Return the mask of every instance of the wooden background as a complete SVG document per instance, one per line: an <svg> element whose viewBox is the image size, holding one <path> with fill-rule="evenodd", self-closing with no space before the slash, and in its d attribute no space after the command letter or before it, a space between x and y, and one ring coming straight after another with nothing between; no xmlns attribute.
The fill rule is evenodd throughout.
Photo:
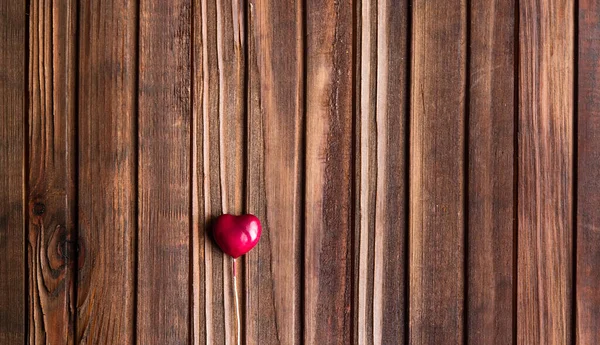
<svg viewBox="0 0 600 345"><path fill-rule="evenodd" d="M265 229L259 245L241 262L242 344L600 344L600 4L592 0L137 0L0 0L0 344L236 344L230 264L207 235L212 218L222 213L255 213L262 221Z"/></svg>

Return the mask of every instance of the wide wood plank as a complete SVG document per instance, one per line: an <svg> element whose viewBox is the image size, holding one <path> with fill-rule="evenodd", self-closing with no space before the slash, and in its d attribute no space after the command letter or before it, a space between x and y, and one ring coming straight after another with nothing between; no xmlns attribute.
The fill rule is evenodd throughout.
<svg viewBox="0 0 600 345"><path fill-rule="evenodd" d="M511 344L514 338L514 295L515 277L513 273L516 262L514 234L515 220L515 167L514 160L515 148L515 97L514 58L515 20L514 1L500 1L479 0L471 2L469 79L470 91L468 134L468 247L468 293L467 322L469 344Z"/></svg>
<svg viewBox="0 0 600 345"><path fill-rule="evenodd" d="M579 6L577 35L578 41L577 114L577 184L577 188L576 253L576 328L573 335L577 340L577 344L600 344L600 333L598 329L600 321L600 256L600 136L600 69L600 5L597 1L581 0Z"/></svg>
<svg viewBox="0 0 600 345"><path fill-rule="evenodd" d="M135 294L137 214L136 181L137 150L136 145L136 93L137 3L120 0L106 2L84 1L80 3L79 90L79 215L79 241L82 252L79 264L77 292L78 305L77 344L135 344Z"/></svg>
<svg viewBox="0 0 600 345"><path fill-rule="evenodd" d="M462 344L464 339L464 238L465 219L464 212L465 190L464 181L465 177L464 156L465 144L466 20L466 0L444 1L414 1L413 6L410 135L410 239L409 248L410 344Z"/></svg>
<svg viewBox="0 0 600 345"><path fill-rule="evenodd" d="M572 292L572 232L573 134L573 50L574 2L570 0L541 1L521 0L519 4L519 71L518 196L518 243L517 344L567 344L571 342Z"/></svg>
<svg viewBox="0 0 600 345"><path fill-rule="evenodd" d="M26 278L26 231L25 168L27 159L25 150L26 138L26 110L27 74L26 65L27 43L26 36L27 30L26 1L4 1L0 6L0 151L0 258L0 320L0 344L24 344L27 339L26 319L27 307Z"/></svg>
<svg viewBox="0 0 600 345"><path fill-rule="evenodd" d="M248 150L247 211L259 216L263 224L263 235L257 247L246 256L246 270L247 287L246 314L247 344L291 344L300 343L302 338L301 292L302 270L302 239L301 235L303 192L303 136L304 128L303 109L304 89L303 70L304 60L303 49L302 2L286 0L271 0L259 1L251 0L248 5L248 35L249 39L248 74Z"/></svg>
<svg viewBox="0 0 600 345"><path fill-rule="evenodd" d="M28 233L29 313L29 344L69 344L74 343L74 321L75 317L74 284L75 255L76 181L76 46L77 14L75 1L32 1L30 5L29 70L29 164L28 192L30 213Z"/></svg>
<svg viewBox="0 0 600 345"><path fill-rule="evenodd" d="M138 186L139 220L138 241L137 342L141 344L179 344L188 343L190 338L190 302L191 166L191 72L190 67L191 47L191 4L190 0L162 1L154 0L140 2L139 43L139 131Z"/></svg>
<svg viewBox="0 0 600 345"><path fill-rule="evenodd" d="M305 269L304 302L304 344L350 344L352 337L351 297L352 293L352 200L352 112L353 108L352 69L352 7L342 3L310 0L306 2L306 116L306 179L304 220L305 224L305 250L304 265Z"/></svg>
<svg viewBox="0 0 600 345"><path fill-rule="evenodd" d="M232 259L222 253L212 240L210 234L210 222L223 213L239 214L243 212L244 193L245 127L245 41L245 12L241 0L227 1L194 1L193 116L193 209L194 215L193 234L193 319L193 340L195 344L204 343L235 344L237 339L237 328L231 271ZM242 260L238 260L238 274L243 274L240 265ZM243 291L243 286L238 286L239 291Z"/></svg>

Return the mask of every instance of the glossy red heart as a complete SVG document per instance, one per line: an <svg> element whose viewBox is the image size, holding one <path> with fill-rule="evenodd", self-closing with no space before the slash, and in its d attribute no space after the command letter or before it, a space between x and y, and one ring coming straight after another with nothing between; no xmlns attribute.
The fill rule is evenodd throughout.
<svg viewBox="0 0 600 345"><path fill-rule="evenodd" d="M223 214L217 218L213 226L213 236L216 242L223 251L234 258L236 258L249 252L258 242L260 238L262 229L259 219L255 216L251 214L246 214L238 216L227 214Z"/></svg>

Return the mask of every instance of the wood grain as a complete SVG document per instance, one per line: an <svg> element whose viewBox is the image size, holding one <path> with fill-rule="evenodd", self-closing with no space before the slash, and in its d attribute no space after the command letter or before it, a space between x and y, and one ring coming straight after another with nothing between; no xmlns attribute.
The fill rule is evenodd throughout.
<svg viewBox="0 0 600 345"><path fill-rule="evenodd" d="M406 303L405 299L407 214L406 187L407 175L406 165L407 153L407 63L408 53L407 46L408 8L406 2L390 1L363 1L358 3L356 89L355 150L356 160L355 177L356 211L355 217L356 238L355 287L355 305L356 311L354 327L355 339L360 344L401 343L405 342Z"/></svg>
<svg viewBox="0 0 600 345"><path fill-rule="evenodd" d="M600 86L600 5L595 1L579 1L578 26L577 91L577 130L577 155L576 159L577 171L576 201L577 205L576 236L576 307L576 328L573 332L579 345L600 343L600 333L597 328L600 323L600 273L598 269L600 262L600 233L598 229L600 222L599 206L600 202L600 139L598 135L600 128L600 95L598 91Z"/></svg>
<svg viewBox="0 0 600 345"><path fill-rule="evenodd" d="M303 75L304 71L302 3L295 1L251 0L249 4L249 19L248 32L250 44L248 59L249 70L248 81L248 122L249 130L248 158L247 211L261 216L263 231L260 243L247 257L247 286L251 286L247 293L246 308L247 344L289 344L300 343L302 338L302 318L301 314L302 292L302 239L301 235L303 192L303 146L304 120L303 116L304 84Z"/></svg>
<svg viewBox="0 0 600 345"><path fill-rule="evenodd" d="M520 0L519 5L519 78L518 189L518 247L517 344L568 344L571 340L572 253L573 131L573 85L574 81L573 62L573 24L574 2L569 0L541 2Z"/></svg>
<svg viewBox="0 0 600 345"><path fill-rule="evenodd" d="M515 313L513 293L515 285L514 267L516 263L514 234L515 216L515 130L515 79L514 58L515 20L514 1L481 1L471 1L470 28L470 50L469 71L470 96L468 123L468 295L467 321L468 319L468 344L511 344L516 331L513 326L513 318Z"/></svg>
<svg viewBox="0 0 600 345"><path fill-rule="evenodd" d="M352 7L341 3L311 0L306 2L306 104L305 108L306 130L306 151L305 172L309 180L305 188L305 208L303 217L305 222L304 264L306 280L304 287L304 331L303 342L309 344L350 344L352 337L352 250L352 153L353 149L352 120L353 103L352 74Z"/></svg>
<svg viewBox="0 0 600 345"><path fill-rule="evenodd" d="M76 3L72 1L58 1L54 2L32 1L30 5L29 70L29 167L28 172L29 202L28 252L29 292L29 344L74 344L74 331L75 307L73 279L76 259L74 242L76 238L75 222L76 214L76 72L76 40L77 20Z"/></svg>
<svg viewBox="0 0 600 345"><path fill-rule="evenodd" d="M139 206L137 318L137 343L142 344L177 344L188 343L190 339L190 281L191 185L191 72L190 64L191 53L191 2L187 0L169 1L144 1L140 3L139 44L139 117L138 200Z"/></svg>
<svg viewBox="0 0 600 345"><path fill-rule="evenodd" d="M119 0L101 3L86 1L80 2L79 90L79 187L79 240L81 251L78 274L77 297L77 344L109 343L114 344L135 344L135 319L136 233L137 226L136 201L136 167L137 163L136 130L136 93L137 3Z"/></svg>
<svg viewBox="0 0 600 345"><path fill-rule="evenodd" d="M26 101L27 81L27 38L26 1L7 1L0 5L0 150L0 254L1 258L0 263L0 344L24 344L27 339L26 320L27 316L26 267L26 202L25 198L26 160L26 129L27 105Z"/></svg>
<svg viewBox="0 0 600 345"><path fill-rule="evenodd" d="M230 2L214 1L199 1L194 3L194 62L193 87L194 91L193 124L193 180L195 222L193 228L194 244L194 286L199 287L193 290L194 298L194 342L235 344L237 335L231 268L231 258L223 254L210 237L210 222L223 213L239 214L243 212L244 191L245 137L246 120L245 115L245 13L242 1L235 0Z"/></svg>
<svg viewBox="0 0 600 345"><path fill-rule="evenodd" d="M410 230L409 251L410 269L409 280L410 316L409 344L462 344L464 339L464 298L465 174L465 146L466 18L466 1L448 1L444 2L416 1L413 5L410 136Z"/></svg>

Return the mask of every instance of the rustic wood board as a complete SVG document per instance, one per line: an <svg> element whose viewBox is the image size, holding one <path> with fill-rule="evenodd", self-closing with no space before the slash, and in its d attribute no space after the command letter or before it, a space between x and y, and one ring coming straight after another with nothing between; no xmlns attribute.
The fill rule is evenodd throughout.
<svg viewBox="0 0 600 345"><path fill-rule="evenodd" d="M76 314L74 291L75 264L77 260L73 244L76 240L75 222L77 210L76 181L76 134L77 99L76 95L77 57L76 44L77 18L76 3L72 1L58 1L54 2L31 1L29 11L29 111L28 130L29 134L28 151L28 201L30 210L28 232L29 314L29 344L57 343L74 344L74 321Z"/></svg>
<svg viewBox="0 0 600 345"><path fill-rule="evenodd" d="M190 339L189 295L191 212L191 72L190 64L191 50L191 29L192 8L190 0L168 1L141 1L139 24L138 138L139 144L138 169L138 256L137 289L137 343L142 344L177 344L188 343Z"/></svg>
<svg viewBox="0 0 600 345"><path fill-rule="evenodd" d="M515 149L515 43L515 1L502 1L471 1L470 26L469 82L468 144L468 209L467 314L468 344L511 344L516 330L513 316L515 311L514 296L516 276L513 271L516 261L515 251L516 209L515 180L516 166L514 157Z"/></svg>
<svg viewBox="0 0 600 345"><path fill-rule="evenodd" d="M10 1L0 5L0 40L2 48L0 52L0 257L0 329L0 344L24 344L27 339L27 313L26 304L27 300L26 227L26 213L30 211L25 199L27 174L26 170L27 158L26 154L27 134L26 120L27 114L26 92L28 88L27 71L27 32L26 1Z"/></svg>
<svg viewBox="0 0 600 345"><path fill-rule="evenodd" d="M137 241L137 111L137 34L138 6L136 2L116 1L102 4L92 1L82 1L79 8L79 57L78 130L79 134L78 205L78 237L80 245L80 257L77 286L77 344L109 343L114 344L135 344Z"/></svg>
<svg viewBox="0 0 600 345"><path fill-rule="evenodd" d="M410 143L409 280L409 344L463 344L465 331L464 327L465 217L465 179L466 75L466 17L467 9L465 1L450 1L439 3L428 1L417 1L413 3L411 61Z"/></svg>
<svg viewBox="0 0 600 345"><path fill-rule="evenodd" d="M519 73L518 96L519 107L518 120L518 199L517 344L568 344L572 337L572 302L573 170L573 137L574 71L573 67L574 39L574 2L569 0L541 2L520 0L519 5Z"/></svg>
<svg viewBox="0 0 600 345"><path fill-rule="evenodd" d="M575 327L572 336L577 338L577 345L600 343L600 333L597 328L600 323L600 273L598 269L600 262L600 234L597 227L600 222L600 153L600 94L598 93L600 76L600 7L597 2L584 0L579 2L578 26L577 88L576 111L577 131L576 168L577 173L576 198L576 250L576 304Z"/></svg>

